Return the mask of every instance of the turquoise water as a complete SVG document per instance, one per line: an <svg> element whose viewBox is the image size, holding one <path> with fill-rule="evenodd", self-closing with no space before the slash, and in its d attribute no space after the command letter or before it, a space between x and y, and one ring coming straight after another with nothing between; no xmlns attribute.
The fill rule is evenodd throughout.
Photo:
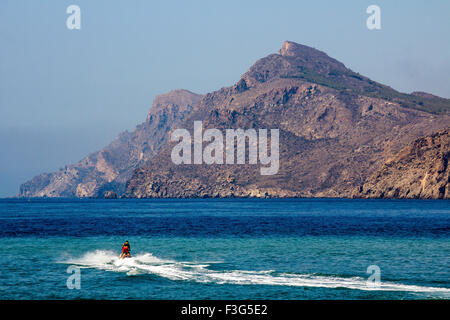
<svg viewBox="0 0 450 320"><path fill-rule="evenodd" d="M0 257L0 299L450 299L450 205L449 201L298 199L291 200L0 200L1 239L5 253ZM80 268L80 289L69 289L66 282L72 274L66 272L71 265ZM380 269L380 283L367 283L367 268L374 265ZM133 258L118 260L122 242L130 240Z"/></svg>

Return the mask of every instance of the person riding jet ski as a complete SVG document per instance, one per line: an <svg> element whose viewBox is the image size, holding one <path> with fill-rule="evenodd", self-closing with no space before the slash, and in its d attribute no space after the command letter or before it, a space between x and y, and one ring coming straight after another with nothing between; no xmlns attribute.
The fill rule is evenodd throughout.
<svg viewBox="0 0 450 320"><path fill-rule="evenodd" d="M120 256L121 259L127 257L131 257L130 249L130 245L128 241L128 240L126 241L125 242L122 247L122 252Z"/></svg>

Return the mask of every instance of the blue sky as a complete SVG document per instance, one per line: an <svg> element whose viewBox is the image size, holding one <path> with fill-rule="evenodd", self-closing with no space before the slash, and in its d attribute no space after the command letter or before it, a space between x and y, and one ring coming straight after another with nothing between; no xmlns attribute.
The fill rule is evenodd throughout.
<svg viewBox="0 0 450 320"><path fill-rule="evenodd" d="M20 183L42 172L49 172L79 160L86 155L108 144L121 131L130 130L143 121L155 95L179 88L205 93L233 84L257 59L279 50L284 40L290 40L317 48L342 62L351 69L403 92L419 90L450 98L450 32L450 1L374 1L355 0L341 1L171 1L2 0L0 4L0 151L0 197L16 194ZM381 7L381 30L371 31L366 28L366 7L375 3ZM81 9L81 30L68 30L66 26L66 7L76 3Z"/></svg>

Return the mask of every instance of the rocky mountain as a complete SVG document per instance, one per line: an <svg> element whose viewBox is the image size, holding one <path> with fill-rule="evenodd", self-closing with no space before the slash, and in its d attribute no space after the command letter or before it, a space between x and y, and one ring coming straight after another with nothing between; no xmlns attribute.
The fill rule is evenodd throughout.
<svg viewBox="0 0 450 320"><path fill-rule="evenodd" d="M125 132L103 150L91 154L79 162L54 173L40 175L20 186L19 197L101 197L114 198L118 196L143 198L148 197L350 197L382 166L386 159L391 158L412 141L450 126L450 100L421 92L406 94L374 81L347 68L344 64L313 48L286 41L279 52L260 59L233 85L202 96L183 90L174 91L156 98L146 120L131 133ZM201 121L204 129L215 128L223 132L227 129L279 129L279 169L275 175L261 175L261 164L193 164L175 164L170 157L175 143L168 138L175 129L184 128L193 133L194 121Z"/></svg>
<svg viewBox="0 0 450 320"><path fill-rule="evenodd" d="M352 71L343 64L320 51L306 46L286 41L279 52L260 59L232 86L205 95L178 127L189 129L192 134L194 121L202 121L203 129L279 129L280 160L278 173L274 175L260 175L260 164L174 164L171 159L171 152L176 143L169 143L154 157L136 170L127 184L125 197L350 197L356 188L364 183L367 177L380 168L384 160L418 137L431 134L450 125L450 100L423 93L404 94Z"/></svg>
<svg viewBox="0 0 450 320"><path fill-rule="evenodd" d="M169 130L174 126L180 123L192 110L194 105L198 103L202 96L185 90L175 90L165 94L159 95L155 99L145 122L137 126L134 132L123 132L109 145L100 151L92 153L77 163L70 165L53 173L44 173L21 185L18 196L23 197L95 197L100 196L115 197L115 193L121 195L125 190L125 183L131 176L133 169L144 163L158 153L167 140Z"/></svg>
<svg viewBox="0 0 450 320"><path fill-rule="evenodd" d="M411 144L404 148L397 154L385 162L380 169L367 179L365 183L354 192L353 197L372 198L413 198L436 199L450 199L450 168L449 164L450 156L450 128L447 128L434 134L417 139Z"/></svg>

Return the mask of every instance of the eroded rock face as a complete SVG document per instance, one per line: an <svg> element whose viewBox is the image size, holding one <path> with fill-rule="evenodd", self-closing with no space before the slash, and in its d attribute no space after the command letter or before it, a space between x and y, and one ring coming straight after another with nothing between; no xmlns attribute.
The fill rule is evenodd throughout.
<svg viewBox="0 0 450 320"><path fill-rule="evenodd" d="M359 188L353 194L354 197L370 198L411 198L434 199L450 199L450 169L449 165L450 153L450 128L447 128L434 134L420 138L410 145L401 150L398 154L386 161L381 168L377 171Z"/></svg>
<svg viewBox="0 0 450 320"><path fill-rule="evenodd" d="M127 184L126 196L142 198L151 197L350 197L356 187L364 183L365 179L382 165L385 158L391 156L417 137L432 133L450 125L450 117L446 115L437 115L417 110L416 105L411 105L411 96L401 94L390 88L377 83L348 69L341 63L314 49L287 41L278 54L273 54L259 60L241 78L234 86L206 94L180 127L192 130L194 121L202 121L203 128L232 129L246 129L251 128L280 129L280 168L275 176L261 176L260 165L175 165L171 160L171 150L175 144L169 144L155 157L137 170ZM393 95L392 99L383 98L385 94Z"/></svg>
<svg viewBox="0 0 450 320"><path fill-rule="evenodd" d="M428 135L450 126L450 100L423 93L403 94L354 72L338 61L318 50L291 42L285 42L278 54L272 54L257 61L233 86L200 96L184 90L176 90L156 98L145 123L139 125L133 133L125 132L107 147L56 173L42 174L21 186L19 196L52 196L73 197L104 196L106 191L113 191L119 196L142 197L351 197L357 187L363 185L367 178L382 166L386 158L391 157L420 136ZM280 129L280 169L274 176L261 176L260 165L175 165L171 160L171 153L174 143L169 143L170 132L178 127L192 130L194 121L202 121L204 129Z"/></svg>
<svg viewBox="0 0 450 320"><path fill-rule="evenodd" d="M104 194L104 198L107 199L117 199L118 197L116 193L114 191L110 190L108 192L107 190Z"/></svg>
<svg viewBox="0 0 450 320"><path fill-rule="evenodd" d="M175 90L156 97L145 122L137 126L134 132L123 132L108 146L101 150L91 154L79 162L53 173L42 174L21 185L18 196L23 197L103 197L105 191L111 190L118 194L124 193L125 183L131 176L132 170L152 158L167 141L168 133L172 126L182 121L203 96L184 90Z"/></svg>

